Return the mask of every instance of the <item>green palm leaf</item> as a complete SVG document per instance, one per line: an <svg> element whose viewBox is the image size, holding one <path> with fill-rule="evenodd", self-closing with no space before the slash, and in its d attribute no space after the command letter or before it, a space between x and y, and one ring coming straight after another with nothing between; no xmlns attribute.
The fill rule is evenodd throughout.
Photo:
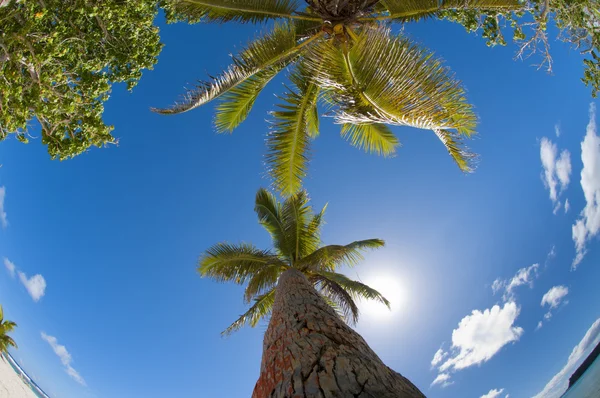
<svg viewBox="0 0 600 398"><path fill-rule="evenodd" d="M266 157L266 161L275 186L284 195L290 195L298 191L301 187L302 180L307 172L309 145L309 138L318 135L318 124L317 103L319 92L318 86L307 76L304 68L300 65L291 75L290 79L294 84L295 88L288 88L287 92L283 98L284 104L278 106L279 110L272 112L273 120L271 129L267 141L268 153Z"/></svg>
<svg viewBox="0 0 600 398"><path fill-rule="evenodd" d="M296 267L300 269L315 270L325 270L332 271L344 264L350 266L354 266L363 259L362 252L371 249L379 248L384 246L385 242L380 239L367 239L353 242L347 245L330 245L322 247L303 258Z"/></svg>
<svg viewBox="0 0 600 398"><path fill-rule="evenodd" d="M384 15L377 17L366 19L385 20L394 20L402 22L416 21L425 18L435 16L440 10L456 10L460 9L483 10L493 10L497 9L504 10L511 10L518 9L523 7L519 0L421 0L383 0L379 2L388 10L388 15Z"/></svg>
<svg viewBox="0 0 600 398"><path fill-rule="evenodd" d="M266 267L273 265L283 265L280 259L266 250L260 250L249 244L243 244L235 245L227 243L219 243L210 248L200 257L199 262L198 270L203 277L210 277L220 282L232 281L238 284L243 284L257 272Z"/></svg>
<svg viewBox="0 0 600 398"><path fill-rule="evenodd" d="M291 261L292 257L293 247L295 247L295 243L289 240L286 234L286 230L281 217L281 205L277 200L274 195L261 187L256 194L255 203L255 211L258 216L260 224L269 232L273 241L273 244L279 255L286 258Z"/></svg>
<svg viewBox="0 0 600 398"><path fill-rule="evenodd" d="M321 210L320 212L312 216L312 219L308 223L306 227L306 232L304 241L305 249L306 253L311 253L315 251L319 248L321 241L321 227L324 222L324 215L327 208L327 203Z"/></svg>
<svg viewBox="0 0 600 398"><path fill-rule="evenodd" d="M292 266L296 263L306 254L307 244L307 232L306 228L312 215L312 209L309 204L309 197L305 191L300 191L287 199L283 204L281 214L282 224L283 224L288 242L292 243L291 252L291 256Z"/></svg>
<svg viewBox="0 0 600 398"><path fill-rule="evenodd" d="M244 298L247 303L251 301L253 298L262 294L266 291L270 290L274 288L280 275L286 268L279 264L264 267L254 274L249 280L244 294Z"/></svg>
<svg viewBox="0 0 600 398"><path fill-rule="evenodd" d="M273 289L268 292L256 298L254 303L247 312L242 315L225 330L222 333L222 335L228 335L248 324L252 327L255 327L261 319L269 314L273 305L275 297L275 289Z"/></svg>
<svg viewBox="0 0 600 398"><path fill-rule="evenodd" d="M221 103L216 107L215 122L216 131L220 133L227 132L231 132L246 119L260 93L264 88L281 69L281 67L276 68L271 68L257 73L221 96Z"/></svg>
<svg viewBox="0 0 600 398"><path fill-rule="evenodd" d="M308 58L320 61L307 63L320 85L329 92L329 96L339 108L335 117L338 123L360 124L379 123L414 127L431 130L453 130L462 135L469 136L473 134L476 121L471 105L466 102L465 91L460 82L453 78L449 70L428 51L414 45L407 38L391 36L389 29L365 29L350 49L346 46L336 47L330 42L322 42L312 48Z"/></svg>
<svg viewBox="0 0 600 398"><path fill-rule="evenodd" d="M321 37L319 33L309 39L297 42L295 25L291 23L276 24L271 32L253 41L243 52L233 59L233 65L220 75L207 82L201 82L196 89L190 91L185 95L183 100L169 108L163 109L152 108L155 112L163 114L175 114L185 112L200 106L234 89L258 73L270 69L281 69L291 62L311 42Z"/></svg>
<svg viewBox="0 0 600 398"><path fill-rule="evenodd" d="M323 296L327 297L334 302L344 315L344 319L349 320L354 324L358 321L359 314L359 310L353 298L348 291L347 291L336 282L320 275L316 275L312 278L317 288Z"/></svg>
<svg viewBox="0 0 600 398"><path fill-rule="evenodd" d="M393 156L396 152L396 147L400 145L397 138L385 124L372 123L370 124L343 124L341 131L342 137L349 141L352 145L369 153L375 153L386 157Z"/></svg>
<svg viewBox="0 0 600 398"><path fill-rule="evenodd" d="M333 272L329 272L320 270L315 272L318 276L326 279L326 280L334 282L342 288L354 299L364 299L377 301L385 305L389 308L391 308L388 300L378 291L361 282L355 281L345 276L345 275Z"/></svg>
<svg viewBox="0 0 600 398"><path fill-rule="evenodd" d="M171 8L176 15L176 19L183 19L192 22L200 21L215 22L224 22L233 21L245 23L248 22L253 23L266 21L271 19L286 18L294 18L294 12L297 8L296 1L292 0L168 0L168 5L167 9Z"/></svg>

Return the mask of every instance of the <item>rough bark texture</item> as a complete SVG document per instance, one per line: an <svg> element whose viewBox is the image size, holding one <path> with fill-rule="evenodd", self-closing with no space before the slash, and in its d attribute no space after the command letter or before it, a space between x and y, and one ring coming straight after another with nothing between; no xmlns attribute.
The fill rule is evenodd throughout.
<svg viewBox="0 0 600 398"><path fill-rule="evenodd" d="M291 268L281 275L277 289L271 319L264 338L261 372L252 396L254 398L277 397L319 397L323 398L334 397L388 398L395 397L425 397L422 393L406 378L386 366L370 348L361 336L343 322L329 305L321 298L302 273Z"/></svg>

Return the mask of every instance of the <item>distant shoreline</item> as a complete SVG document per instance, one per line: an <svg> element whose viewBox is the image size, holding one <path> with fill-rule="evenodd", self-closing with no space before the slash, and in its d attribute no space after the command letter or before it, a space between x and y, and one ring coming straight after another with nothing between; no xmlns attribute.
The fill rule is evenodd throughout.
<svg viewBox="0 0 600 398"><path fill-rule="evenodd" d="M0 353L0 357L5 360L22 379L24 379L23 381L28 384L34 394L42 398L50 398L41 388L40 386L36 384L34 380L27 374L17 362L8 352L3 352L5 353Z"/></svg>
<svg viewBox="0 0 600 398"><path fill-rule="evenodd" d="M569 385L567 391L578 381L585 372L592 364L600 354L600 341L594 349L583 362L574 372L569 379Z"/></svg>

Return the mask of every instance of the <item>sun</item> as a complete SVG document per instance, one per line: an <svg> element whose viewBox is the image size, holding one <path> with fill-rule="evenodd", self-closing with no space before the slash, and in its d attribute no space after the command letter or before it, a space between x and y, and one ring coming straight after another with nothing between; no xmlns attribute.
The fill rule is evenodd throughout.
<svg viewBox="0 0 600 398"><path fill-rule="evenodd" d="M392 275L385 275L381 274L366 278L363 282L373 288L377 290L390 302L391 310L381 303L373 300L362 300L360 306L361 316L381 320L390 319L402 312L406 299L406 290L402 285L400 279Z"/></svg>

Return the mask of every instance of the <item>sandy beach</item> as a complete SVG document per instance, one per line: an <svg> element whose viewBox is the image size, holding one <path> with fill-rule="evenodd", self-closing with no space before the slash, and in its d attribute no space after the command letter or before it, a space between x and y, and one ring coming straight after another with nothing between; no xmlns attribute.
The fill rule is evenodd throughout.
<svg viewBox="0 0 600 398"><path fill-rule="evenodd" d="M37 398L33 392L14 370L4 357L0 356L0 398Z"/></svg>

